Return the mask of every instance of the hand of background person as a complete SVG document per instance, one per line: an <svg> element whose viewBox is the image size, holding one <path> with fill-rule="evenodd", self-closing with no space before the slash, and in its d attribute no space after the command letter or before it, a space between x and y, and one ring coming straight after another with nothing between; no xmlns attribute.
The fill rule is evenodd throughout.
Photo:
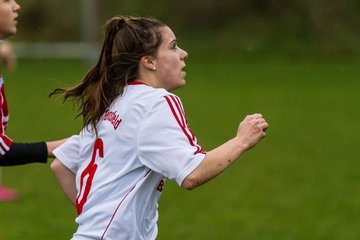
<svg viewBox="0 0 360 240"><path fill-rule="evenodd" d="M55 158L54 153L53 155L53 150L54 150L59 146L64 143L67 139L68 138L64 138L64 139L52 141L48 141L46 142L48 153L48 157Z"/></svg>
<svg viewBox="0 0 360 240"><path fill-rule="evenodd" d="M17 63L16 55L15 54L13 50L13 48L11 44L7 42L6 42L0 46L0 59L2 64L10 71L14 71L16 67Z"/></svg>

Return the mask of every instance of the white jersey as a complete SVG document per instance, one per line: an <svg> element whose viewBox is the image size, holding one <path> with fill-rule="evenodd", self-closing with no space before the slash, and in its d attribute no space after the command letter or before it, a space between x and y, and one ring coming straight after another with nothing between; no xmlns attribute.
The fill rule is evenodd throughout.
<svg viewBox="0 0 360 240"><path fill-rule="evenodd" d="M76 174L76 185L78 192L76 203L78 214L76 221L79 226L72 239L80 240L84 239L149 240L155 239L157 235L157 203L164 186L165 179L172 179L181 185L186 176L192 172L201 162L205 158L205 153L198 144L196 139L189 127L184 115L182 104L179 98L163 89L156 89L138 82L133 82L126 87L122 96L116 99L101 119L98 125L98 139L93 132L84 128L79 136L74 136L54 151L55 156L67 167Z"/></svg>

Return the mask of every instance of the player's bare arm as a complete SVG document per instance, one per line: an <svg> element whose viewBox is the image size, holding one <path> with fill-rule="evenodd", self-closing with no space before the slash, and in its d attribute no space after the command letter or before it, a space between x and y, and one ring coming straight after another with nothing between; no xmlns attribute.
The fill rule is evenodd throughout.
<svg viewBox="0 0 360 240"><path fill-rule="evenodd" d="M70 202L75 206L75 201L77 193L76 189L75 180L75 174L61 163L58 159L54 158L56 159L51 163L50 167L56 178L61 188Z"/></svg>
<svg viewBox="0 0 360 240"><path fill-rule="evenodd" d="M206 156L200 165L183 180L182 187L188 189L192 189L210 180L218 175L226 169L240 156L245 152L255 146L259 141L265 137L268 124L261 114L248 115L240 124L236 136L232 139L218 147L208 152Z"/></svg>

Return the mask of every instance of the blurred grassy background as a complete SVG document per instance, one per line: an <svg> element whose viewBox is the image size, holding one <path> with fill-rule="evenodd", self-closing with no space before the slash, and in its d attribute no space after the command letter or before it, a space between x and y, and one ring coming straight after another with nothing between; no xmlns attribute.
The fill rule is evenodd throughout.
<svg viewBox="0 0 360 240"><path fill-rule="evenodd" d="M249 113L262 112L270 123L267 138L254 149L247 153L226 172L211 182L193 191L182 190L172 182L168 182L160 202L159 239L244 239L248 240L309 239L359 239L360 192L358 188L360 181L357 149L359 143L360 111L358 107L360 87L358 61L332 58L296 60L290 58L211 54L207 58L191 56L191 51L187 64L187 85L176 92L182 99L190 125L205 149L211 149L234 135L239 122ZM21 60L15 73L5 73L11 116L8 134L14 139L28 141L43 139L57 139L79 132L81 120L74 120L75 114L71 105L61 103L61 99L48 99L48 93L55 87L72 85L84 75L89 67L77 60ZM35 164L21 167L3 168L3 183L21 191L21 201L10 203L0 202L0 237L7 240L18 239L69 239L76 227L74 222L75 212L62 194L47 165Z"/></svg>
<svg viewBox="0 0 360 240"><path fill-rule="evenodd" d="M360 54L360 34L358 30L360 26L360 2L355 0L302 0L225 0L215 1L199 0L195 1L189 0L154 0L150 3L140 0L125 1L113 0L75 0L70 3L66 0L49 1L45 0L18 1L22 7L19 19L18 32L12 41L45 42L75 42L84 41L97 42L101 40L104 22L115 15L153 16L162 20L175 30L177 34L199 43L200 46L211 44L217 47L260 52L280 52L284 54L291 52L300 53L313 53L336 52L346 54Z"/></svg>
<svg viewBox="0 0 360 240"><path fill-rule="evenodd" d="M360 119L359 98L360 84L359 51L360 31L359 2L352 0L315 1L277 0L168 1L162 0L146 1L90 0L75 1L70 4L66 1L29 0L19 2L22 6L18 25L19 33L11 39L15 44L19 42L71 42L100 41L104 21L115 15L150 15L164 20L175 31L180 46L190 53L187 63L187 85L176 92L182 99L190 125L204 149L210 149L233 137L240 121L249 113L262 112L270 124L267 138L245 155L226 172L206 185L192 191L182 190L172 182L168 182L160 202L159 238L175 240L229 239L256 240L331 240L360 239L359 221L360 209L360 181L358 156ZM11 117L7 133L15 140L27 141L59 139L78 132L81 127L81 119L74 119L76 114L71 105L61 103L61 99L49 99L48 95L55 87L72 85L79 81L90 67L84 61L73 59L21 59L15 73L4 72ZM3 184L21 191L21 200L12 203L0 202L0 240L68 239L76 229L75 212L65 198L50 172L49 165L34 164L3 169ZM96 10L89 22L85 21L81 3L96 2ZM96 30L90 38L84 39L82 25Z"/></svg>

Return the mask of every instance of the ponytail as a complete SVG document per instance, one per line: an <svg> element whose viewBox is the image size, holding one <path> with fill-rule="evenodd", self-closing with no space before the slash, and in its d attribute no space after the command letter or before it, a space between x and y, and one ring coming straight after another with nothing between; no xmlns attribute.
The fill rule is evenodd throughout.
<svg viewBox="0 0 360 240"><path fill-rule="evenodd" d="M78 117L82 115L84 128L91 126L97 135L97 126L102 116L117 97L122 95L124 88L128 82L134 81L138 76L138 68L141 57L148 55L155 56L156 52L162 41L160 28L166 26L161 21L151 18L115 17L107 22L105 26L105 37L98 62L91 68L79 84L70 88L57 88L49 95L59 94L63 94L64 101L73 100L79 104L79 112Z"/></svg>

